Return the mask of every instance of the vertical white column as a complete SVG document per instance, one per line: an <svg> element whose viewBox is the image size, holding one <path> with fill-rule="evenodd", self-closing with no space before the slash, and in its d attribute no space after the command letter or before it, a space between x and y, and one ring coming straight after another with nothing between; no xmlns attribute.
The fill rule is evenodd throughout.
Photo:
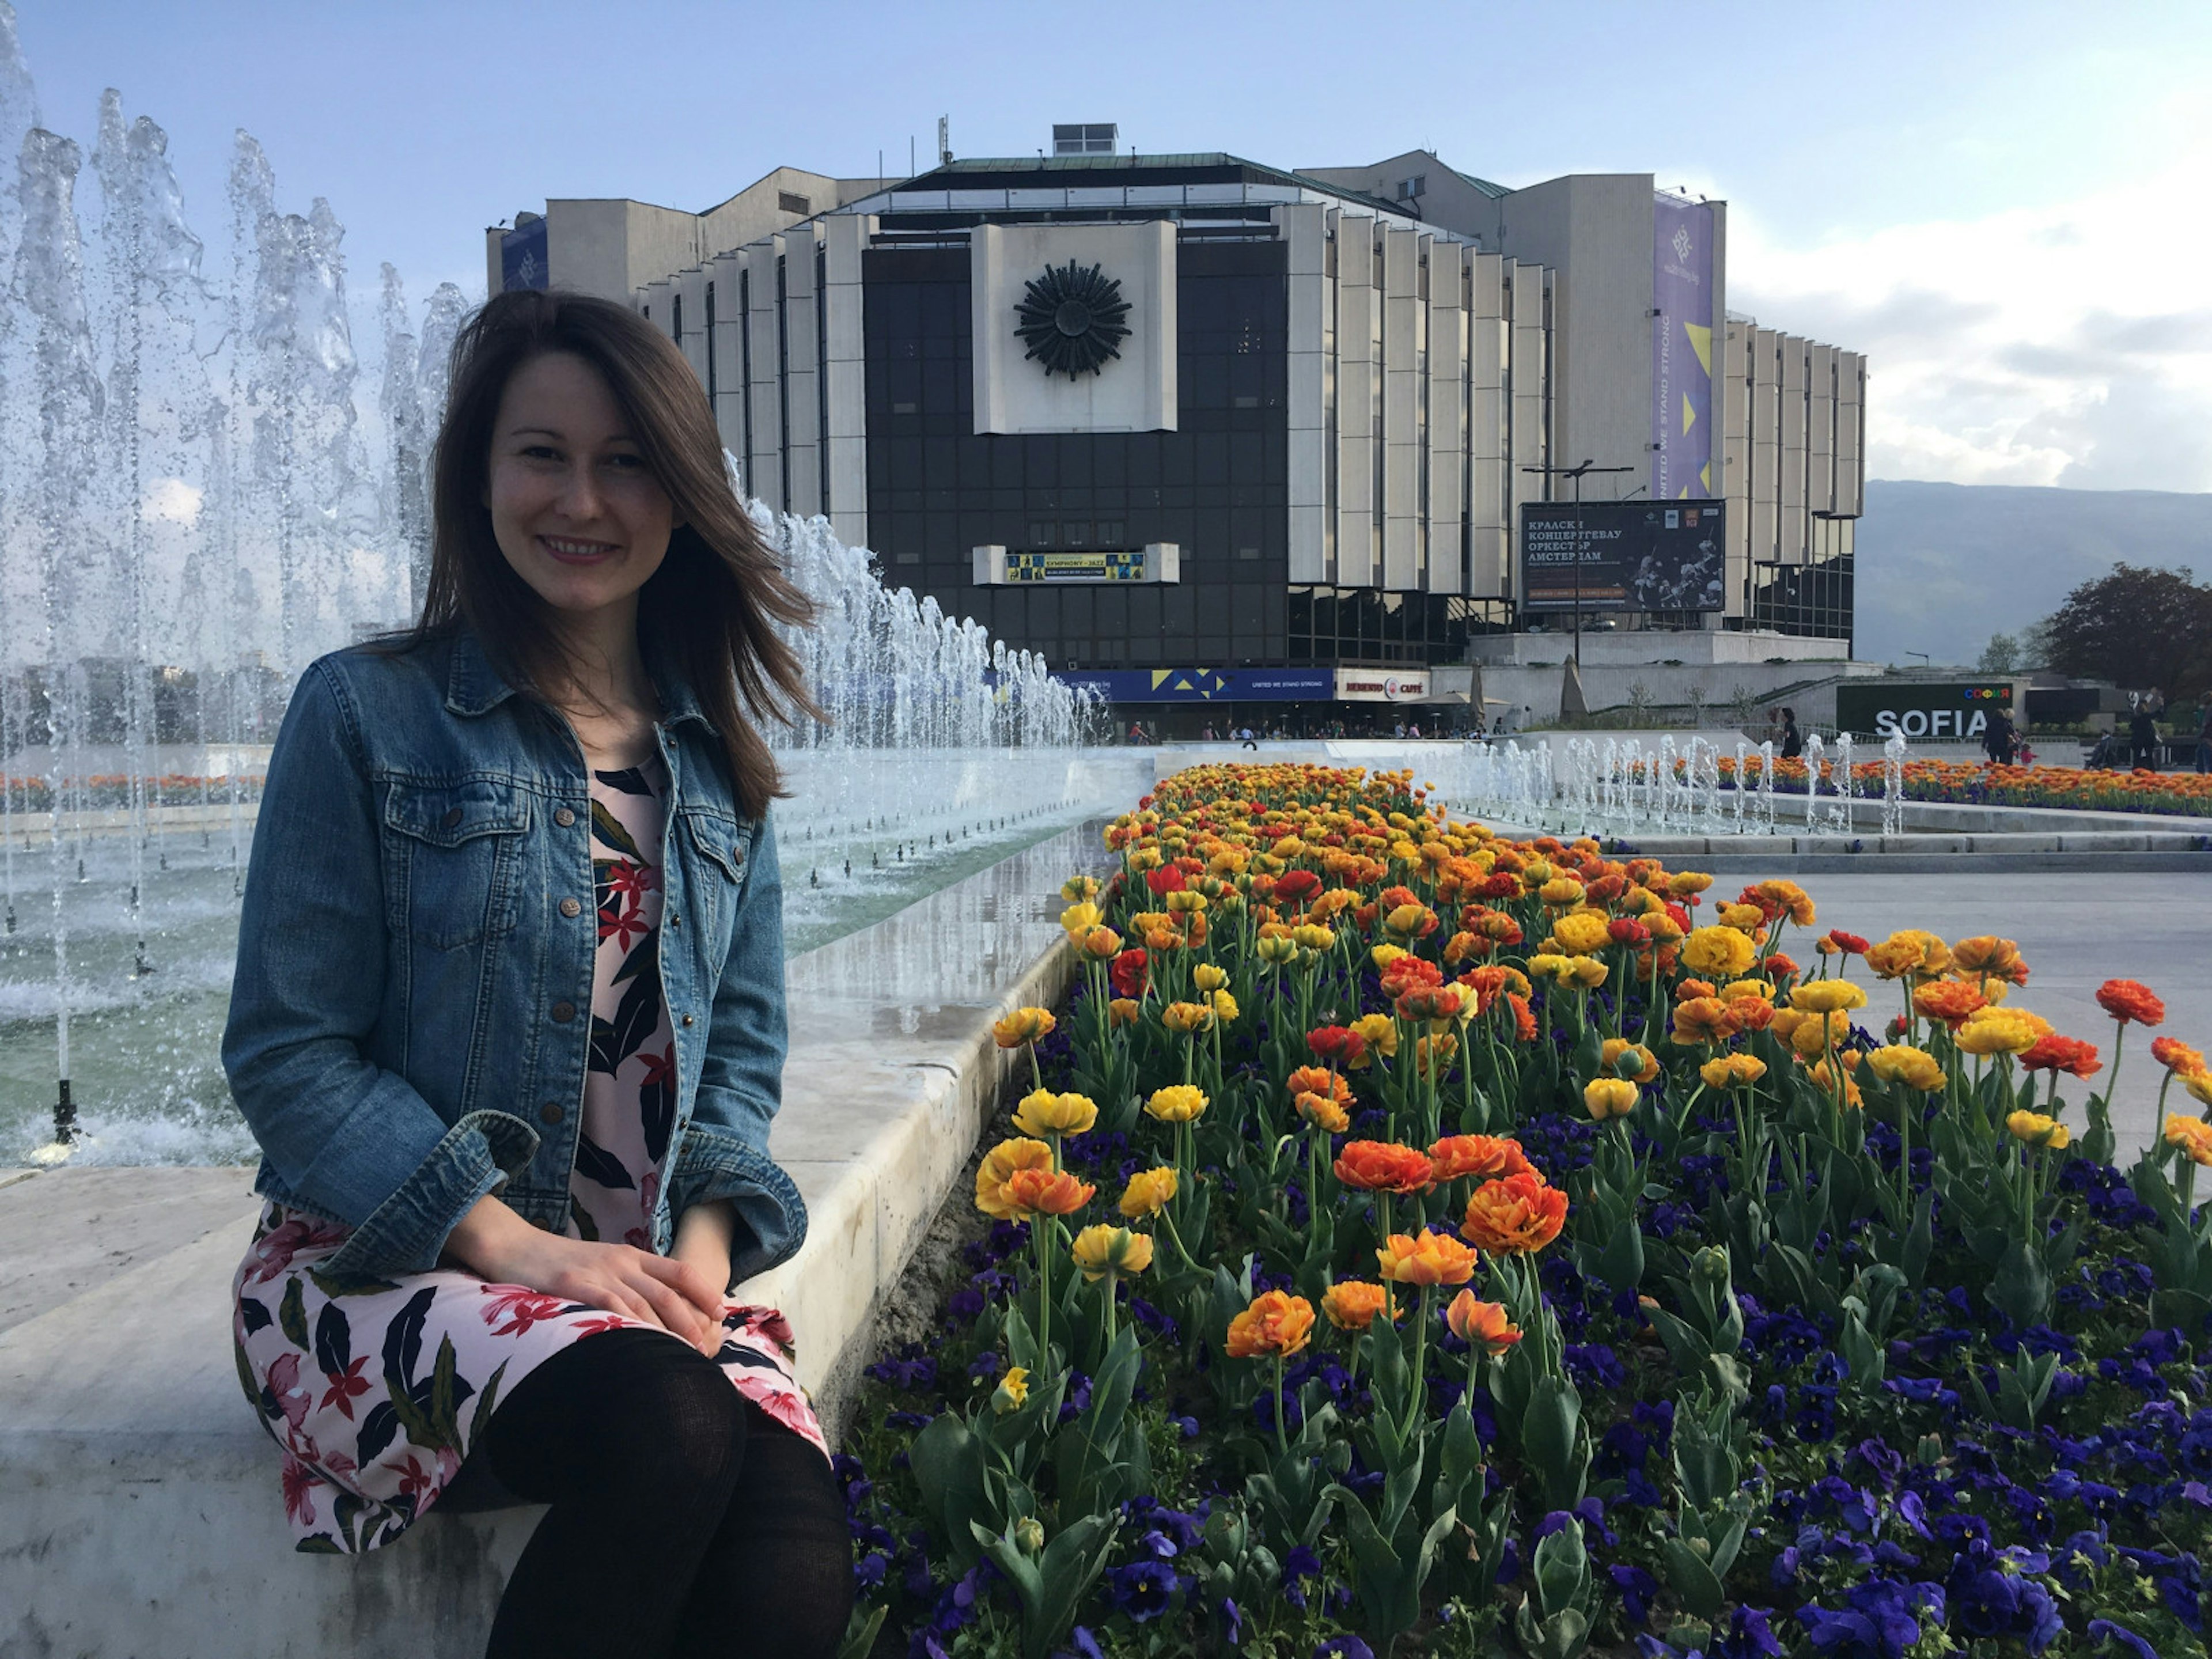
<svg viewBox="0 0 2212 1659"><path fill-rule="evenodd" d="M1546 422L1546 380L1548 370L1545 318L1545 272L1542 266L1516 262L1510 266L1512 306L1509 373L1511 403L1511 437L1507 482L1511 510L1507 516L1509 538L1518 538L1521 505L1545 498L1544 476L1522 471L1524 467L1547 464L1548 436Z"/></svg>
<svg viewBox="0 0 2212 1659"><path fill-rule="evenodd" d="M1287 268L1287 503L1288 580L1295 585L1327 581L1323 519L1326 509L1324 307L1328 300L1324 270L1325 210L1320 204L1301 204L1275 207L1272 216L1285 244Z"/></svg>
<svg viewBox="0 0 2212 1659"><path fill-rule="evenodd" d="M1376 299L1375 222L1372 216L1341 214L1339 220L1335 324L1338 431L1337 582L1343 586L1371 586L1380 576L1373 558L1373 452L1378 414L1373 391L1373 307Z"/></svg>
<svg viewBox="0 0 2212 1659"><path fill-rule="evenodd" d="M1420 389L1418 360L1419 348L1419 232L1412 225L1384 224L1380 289L1383 305L1383 586L1393 591L1413 591L1421 586L1417 544L1419 463L1417 412Z"/></svg>
<svg viewBox="0 0 2212 1659"><path fill-rule="evenodd" d="M1807 556L1808 500L1808 380L1809 342L1799 337L1785 336L1781 339L1779 537L1782 559L1791 564L1802 563Z"/></svg>
<svg viewBox="0 0 2212 1659"><path fill-rule="evenodd" d="M829 441L826 465L832 528L848 545L866 546L868 538L866 415L866 365L862 254L875 228L874 216L845 214L824 219L826 280L823 301L826 309Z"/></svg>
<svg viewBox="0 0 2212 1659"><path fill-rule="evenodd" d="M1724 503L1724 616L1740 617L1743 616L1752 545L1751 505L1753 448L1751 439L1752 376L1756 368L1749 347L1750 325L1731 321L1714 337L1722 342L1717 392L1722 411L1722 448L1719 487Z"/></svg>
<svg viewBox="0 0 2212 1659"><path fill-rule="evenodd" d="M1467 451L1465 419L1468 337L1467 290L1462 245L1434 239L1428 258L1428 492L1419 509L1426 519L1428 553L1425 587L1433 593L1465 593L1463 465Z"/></svg>
<svg viewBox="0 0 2212 1659"><path fill-rule="evenodd" d="M1836 445L1836 349L1829 345L1816 343L1811 347L1808 392L1808 507L1818 513L1836 512L1835 448Z"/></svg>
<svg viewBox="0 0 2212 1659"><path fill-rule="evenodd" d="M680 298L684 331L680 348L703 390L707 382L709 341L706 321L705 290L708 275L704 267L694 267L674 276L670 281L674 297ZM664 318L656 306L655 319L665 332L670 332L672 317Z"/></svg>
<svg viewBox="0 0 2212 1659"><path fill-rule="evenodd" d="M716 424L724 447L738 457L748 491L754 486L744 443L743 317L741 305L744 260L742 250L719 253L706 267L714 291L715 313L708 346L713 370L712 386Z"/></svg>
<svg viewBox="0 0 2212 1659"><path fill-rule="evenodd" d="M750 494L776 511L787 510L782 488L781 388L778 373L780 320L777 307L777 266L779 249L775 238L766 238L748 246L744 251L748 292L745 323L751 374L746 390L751 410L752 451L747 460L747 486Z"/></svg>
<svg viewBox="0 0 2212 1659"><path fill-rule="evenodd" d="M791 501L788 510L803 515L821 513L820 344L816 240L813 225L805 223L779 235L785 266L784 363Z"/></svg>
<svg viewBox="0 0 2212 1659"><path fill-rule="evenodd" d="M1750 334L1751 362L1748 370L1749 436L1751 465L1749 555L1754 586L1761 580L1759 565L1780 558L1781 448L1781 338L1775 331L1754 328Z"/></svg>
<svg viewBox="0 0 2212 1659"><path fill-rule="evenodd" d="M1860 353L1844 351L1838 353L1838 404L1837 424L1837 512L1855 516L1863 511L1864 462L1863 436L1865 359Z"/></svg>
<svg viewBox="0 0 2212 1659"><path fill-rule="evenodd" d="M1510 416L1505 375L1509 354L1508 326L1504 319L1505 260L1495 253L1469 252L1465 268L1468 288L1470 407L1468 440L1470 450L1471 593L1482 597L1502 597L1508 593L1511 572L1510 513L1510 489L1508 478Z"/></svg>

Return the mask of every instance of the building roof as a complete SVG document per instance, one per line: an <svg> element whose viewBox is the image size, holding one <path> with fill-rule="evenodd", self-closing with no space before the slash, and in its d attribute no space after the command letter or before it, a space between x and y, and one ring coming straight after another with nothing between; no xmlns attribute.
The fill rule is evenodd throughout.
<svg viewBox="0 0 2212 1659"><path fill-rule="evenodd" d="M1257 163L1222 152L1154 155L1039 155L1029 158L960 158L927 171L896 187L901 191L1013 188L1036 183L1039 175L1071 173L1108 176L1096 180L1135 186L1200 183L1259 184L1310 190L1401 216L1413 217L1403 205L1294 171Z"/></svg>

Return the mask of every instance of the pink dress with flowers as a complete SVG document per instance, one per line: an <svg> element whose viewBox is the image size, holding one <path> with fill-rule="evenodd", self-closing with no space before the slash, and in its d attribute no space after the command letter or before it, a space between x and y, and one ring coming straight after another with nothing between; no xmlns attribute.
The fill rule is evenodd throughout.
<svg viewBox="0 0 2212 1659"><path fill-rule="evenodd" d="M503 1397L538 1364L583 1337L642 1322L526 1289L444 1268L380 1281L331 1277L323 1268L350 1229L270 1203L234 1281L234 1336L240 1383L283 1452L283 1495L299 1550L353 1554L388 1544L438 1500ZM647 1248L675 1115L673 1044L657 967L666 772L657 760L642 768L592 774L590 787L599 939L594 967L592 1054L586 1081L567 1234ZM726 1299L720 1363L739 1393L828 1454L822 1430L794 1373L793 1334L778 1311Z"/></svg>

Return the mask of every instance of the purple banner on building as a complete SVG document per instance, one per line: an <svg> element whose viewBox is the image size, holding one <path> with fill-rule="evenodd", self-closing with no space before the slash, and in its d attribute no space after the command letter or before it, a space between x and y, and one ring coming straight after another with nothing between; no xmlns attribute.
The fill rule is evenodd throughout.
<svg viewBox="0 0 2212 1659"><path fill-rule="evenodd" d="M1713 263L1714 216L1711 207L1660 193L1655 197L1653 385L1653 498L1662 500L1712 497L1722 494L1714 435L1713 350Z"/></svg>

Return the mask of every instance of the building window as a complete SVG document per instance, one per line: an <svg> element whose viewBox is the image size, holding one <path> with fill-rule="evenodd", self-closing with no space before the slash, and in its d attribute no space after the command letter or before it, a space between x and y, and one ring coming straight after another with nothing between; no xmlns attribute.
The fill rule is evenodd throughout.
<svg viewBox="0 0 2212 1659"><path fill-rule="evenodd" d="M1054 153L1057 155L1115 154L1118 146L1118 124L1055 124L1053 129Z"/></svg>
<svg viewBox="0 0 2212 1659"><path fill-rule="evenodd" d="M811 200L806 196L787 191L779 191L777 199L780 211L805 217L811 215Z"/></svg>
<svg viewBox="0 0 2212 1659"><path fill-rule="evenodd" d="M1402 201L1413 201L1425 194L1425 175L1416 175L1398 180L1395 190L1396 199Z"/></svg>
<svg viewBox="0 0 2212 1659"><path fill-rule="evenodd" d="M718 392L715 342L716 301L715 284L710 280L705 288L705 318L707 375L707 388L711 404Z"/></svg>
<svg viewBox="0 0 2212 1659"><path fill-rule="evenodd" d="M682 298L680 294L673 296L672 303L672 338L680 349L684 337Z"/></svg>

